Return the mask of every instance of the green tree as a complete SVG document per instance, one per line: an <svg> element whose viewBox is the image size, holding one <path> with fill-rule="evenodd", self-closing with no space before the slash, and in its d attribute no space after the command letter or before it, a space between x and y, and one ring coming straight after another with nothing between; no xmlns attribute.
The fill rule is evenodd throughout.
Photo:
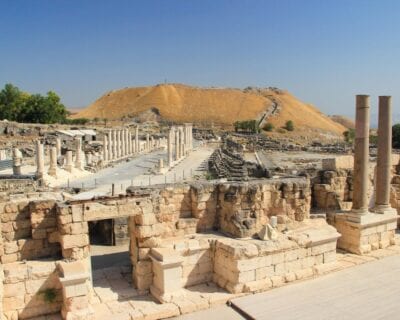
<svg viewBox="0 0 400 320"><path fill-rule="evenodd" d="M21 91L16 87L11 84L6 84L3 90L0 91L0 119L6 119L20 122L37 123L61 123L65 122L67 114L66 108L61 102L59 96L55 93L51 91L45 96L38 94L31 95Z"/></svg>
<svg viewBox="0 0 400 320"><path fill-rule="evenodd" d="M393 148L400 148L400 124L396 124L392 126L392 144Z"/></svg>
<svg viewBox="0 0 400 320"><path fill-rule="evenodd" d="M285 129L288 131L294 131L294 124L292 120L288 120L287 122L286 120Z"/></svg>
<svg viewBox="0 0 400 320"><path fill-rule="evenodd" d="M0 92L0 119L3 120L5 119L10 120L16 120L16 117L19 112L20 108L24 102L24 97L26 97L26 94L24 94L15 86L11 84L6 84L4 88Z"/></svg>

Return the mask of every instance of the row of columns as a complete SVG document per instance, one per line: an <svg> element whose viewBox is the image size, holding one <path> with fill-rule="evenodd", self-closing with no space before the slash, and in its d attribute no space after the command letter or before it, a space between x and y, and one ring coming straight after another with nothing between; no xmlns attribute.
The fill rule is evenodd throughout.
<svg viewBox="0 0 400 320"><path fill-rule="evenodd" d="M367 95L356 95L356 118L354 166L353 209L353 213L357 215L366 215L369 211L368 193L369 177L369 134L370 112L370 97ZM390 96L379 96L378 145L375 198L375 202L373 212L381 213L390 208L390 190L391 168L392 144L392 109Z"/></svg>
<svg viewBox="0 0 400 320"><path fill-rule="evenodd" d="M171 127L167 136L167 152L168 166L170 167L173 165L174 161L178 161L182 159L193 147L192 128L192 124L186 124L183 126Z"/></svg>
<svg viewBox="0 0 400 320"><path fill-rule="evenodd" d="M147 134L144 148L142 150L139 139L139 130L137 126L135 131L135 135L133 139L132 133L128 129L114 130L110 130L103 138L103 160L106 162L117 160L131 155L143 151L149 152L155 148L161 147L163 143L162 137L156 140L151 135Z"/></svg>

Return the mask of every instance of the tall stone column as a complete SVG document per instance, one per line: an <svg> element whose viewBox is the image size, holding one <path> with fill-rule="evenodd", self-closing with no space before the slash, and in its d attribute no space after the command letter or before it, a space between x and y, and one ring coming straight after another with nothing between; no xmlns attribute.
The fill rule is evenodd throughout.
<svg viewBox="0 0 400 320"><path fill-rule="evenodd" d="M61 143L61 139L60 137L56 137L56 143L57 153L57 157L61 156L61 150L62 146Z"/></svg>
<svg viewBox="0 0 400 320"><path fill-rule="evenodd" d="M122 147L121 140L121 130L117 130L116 132L117 136L117 158L119 159L121 156L121 145Z"/></svg>
<svg viewBox="0 0 400 320"><path fill-rule="evenodd" d="M180 158L182 158L185 156L185 152L184 135L184 128L182 127L180 127L179 133L180 141Z"/></svg>
<svg viewBox="0 0 400 320"><path fill-rule="evenodd" d="M57 147L51 147L50 152L50 164L48 172L49 175L55 177L57 176Z"/></svg>
<svg viewBox="0 0 400 320"><path fill-rule="evenodd" d="M112 130L112 146L113 160L116 160L118 158L117 151L117 137L116 130Z"/></svg>
<svg viewBox="0 0 400 320"><path fill-rule="evenodd" d="M110 130L107 135L108 141L108 155L109 161L112 161L113 159L113 147L112 134Z"/></svg>
<svg viewBox="0 0 400 320"><path fill-rule="evenodd" d="M180 143L179 134L179 130L177 127L175 130L175 159L177 162L180 158Z"/></svg>
<svg viewBox="0 0 400 320"><path fill-rule="evenodd" d="M103 138L103 158L104 162L108 162L109 158L108 149L108 140L106 135L104 135Z"/></svg>
<svg viewBox="0 0 400 320"><path fill-rule="evenodd" d="M364 214L368 213L368 178L369 156L369 132L370 114L369 115L370 106L369 95L357 95L356 100L355 147L354 161L353 186L353 212L359 214Z"/></svg>
<svg viewBox="0 0 400 320"><path fill-rule="evenodd" d="M125 129L124 133L125 135L125 156L128 156L129 154L129 133L128 129Z"/></svg>
<svg viewBox="0 0 400 320"><path fill-rule="evenodd" d="M383 212L391 207L390 204L390 191L391 169L392 143L392 115L391 96L379 96L378 137L377 167L376 183L375 212Z"/></svg>
<svg viewBox="0 0 400 320"><path fill-rule="evenodd" d="M151 136L150 141L150 150L153 150L155 146L154 142L154 138L155 137Z"/></svg>
<svg viewBox="0 0 400 320"><path fill-rule="evenodd" d="M44 174L44 149L43 145L38 139L36 142L36 165L37 167L36 172L36 176L38 179L42 179Z"/></svg>
<svg viewBox="0 0 400 320"><path fill-rule="evenodd" d="M184 139L185 151L186 153L189 148L189 132L188 128L189 124L187 123L185 123L184 126Z"/></svg>
<svg viewBox="0 0 400 320"><path fill-rule="evenodd" d="M13 164L13 175L21 175L22 158L22 154L20 150L17 148L13 148L12 154Z"/></svg>
<svg viewBox="0 0 400 320"><path fill-rule="evenodd" d="M168 141L167 142L168 162L168 166L171 167L172 165L173 160L173 156L172 149L173 151L172 140L173 131L174 130L170 129L168 134L167 137Z"/></svg>
<svg viewBox="0 0 400 320"><path fill-rule="evenodd" d="M66 153L66 163L64 167L66 171L71 172L72 172L73 164L73 152L69 150Z"/></svg>
<svg viewBox="0 0 400 320"><path fill-rule="evenodd" d="M78 136L76 137L75 138L76 155L75 160L75 167L78 169L82 170L83 166L82 159L82 140L80 136Z"/></svg>
<svg viewBox="0 0 400 320"><path fill-rule="evenodd" d="M126 138L125 134L126 130L124 129L122 130L121 131L121 157L125 157L126 155L126 141L125 137Z"/></svg>
<svg viewBox="0 0 400 320"><path fill-rule="evenodd" d="M146 147L147 151L150 151L150 139L149 134L146 134Z"/></svg>
<svg viewBox="0 0 400 320"><path fill-rule="evenodd" d="M139 127L137 126L135 130L135 140L136 152L138 153L140 152L139 137Z"/></svg>

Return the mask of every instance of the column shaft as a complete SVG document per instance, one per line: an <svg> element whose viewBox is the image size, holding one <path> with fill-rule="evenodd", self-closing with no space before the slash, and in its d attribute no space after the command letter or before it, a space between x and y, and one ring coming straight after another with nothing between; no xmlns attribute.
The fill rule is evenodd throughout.
<svg viewBox="0 0 400 320"><path fill-rule="evenodd" d="M356 121L355 144L354 165L353 182L354 180L353 193L353 211L360 213L368 213L368 198L367 194L368 190L368 177L369 155L369 124L370 120L369 109L369 96L365 95L356 95Z"/></svg>
<svg viewBox="0 0 400 320"><path fill-rule="evenodd" d="M379 96L379 108L378 131L378 143L377 166L376 194L375 207L383 209L390 207L390 190L391 168L392 140L391 96Z"/></svg>

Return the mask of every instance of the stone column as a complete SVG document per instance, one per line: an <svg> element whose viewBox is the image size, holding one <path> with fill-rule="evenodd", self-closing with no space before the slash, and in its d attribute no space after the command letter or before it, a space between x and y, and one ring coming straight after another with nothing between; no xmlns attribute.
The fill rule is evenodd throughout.
<svg viewBox="0 0 400 320"><path fill-rule="evenodd" d="M378 135L377 169L376 183L375 212L382 212L390 208L390 191L391 169L392 143L392 117L391 96L380 96L379 101Z"/></svg>
<svg viewBox="0 0 400 320"><path fill-rule="evenodd" d="M57 137L56 140L57 156L57 157L61 156L61 146L62 148L61 142L61 138L59 137Z"/></svg>
<svg viewBox="0 0 400 320"><path fill-rule="evenodd" d="M180 153L179 136L179 131L177 127L175 130L175 159L177 162L180 158Z"/></svg>
<svg viewBox="0 0 400 320"><path fill-rule="evenodd" d="M189 151L189 125L190 124L186 123L184 125L184 139L185 151L186 153L188 149Z"/></svg>
<svg viewBox="0 0 400 320"><path fill-rule="evenodd" d="M13 175L21 175L22 156L22 155L21 151L17 148L13 148L12 157L13 155Z"/></svg>
<svg viewBox="0 0 400 320"><path fill-rule="evenodd" d="M36 164L37 168L36 172L36 176L38 179L42 179L44 174L44 150L43 145L38 139L36 142Z"/></svg>
<svg viewBox="0 0 400 320"><path fill-rule="evenodd" d="M179 133L180 137L180 158L183 158L185 155L185 151L184 134L184 128L182 127L180 127Z"/></svg>
<svg viewBox="0 0 400 320"><path fill-rule="evenodd" d="M108 155L109 161L112 161L113 159L113 146L112 135L111 131L109 131L107 136L108 138Z"/></svg>
<svg viewBox="0 0 400 320"><path fill-rule="evenodd" d="M108 149L108 140L106 135L104 135L103 138L103 158L104 162L108 162L109 158Z"/></svg>
<svg viewBox="0 0 400 320"><path fill-rule="evenodd" d="M76 149L75 166L78 169L82 170L83 166L82 159L82 141L80 136L76 136L78 137L75 137L75 141L76 145L75 144Z"/></svg>
<svg viewBox="0 0 400 320"><path fill-rule="evenodd" d="M140 152L139 139L139 127L137 126L135 130L135 140L136 152L138 153Z"/></svg>
<svg viewBox="0 0 400 320"><path fill-rule="evenodd" d="M129 133L128 129L125 129L125 156L128 156L129 154Z"/></svg>
<svg viewBox="0 0 400 320"><path fill-rule="evenodd" d="M57 176L57 147L51 147L50 152L50 164L48 172L49 175L55 177Z"/></svg>
<svg viewBox="0 0 400 320"><path fill-rule="evenodd" d="M154 137L152 136L151 135L150 142L150 150L153 150L155 147L154 141Z"/></svg>
<svg viewBox="0 0 400 320"><path fill-rule="evenodd" d="M117 153L117 137L116 130L112 130L112 148L113 160L116 160L118 158Z"/></svg>
<svg viewBox="0 0 400 320"><path fill-rule="evenodd" d="M64 167L66 171L71 172L72 172L73 164L73 155L72 151L68 150L66 153L66 162L65 167Z"/></svg>
<svg viewBox="0 0 400 320"><path fill-rule="evenodd" d="M148 133L146 136L146 147L147 151L150 151L150 138Z"/></svg>
<svg viewBox="0 0 400 320"><path fill-rule="evenodd" d="M173 160L173 156L172 149L173 151L172 140L173 131L174 130L170 129L167 137L168 141L167 142L168 162L168 166L171 167L172 165Z"/></svg>
<svg viewBox="0 0 400 320"><path fill-rule="evenodd" d="M370 103L368 95L356 95L356 102L355 144L354 165L354 169L353 178L354 182L353 187L353 212L359 214L364 214L368 213L368 177L369 155L369 129L370 117L369 113Z"/></svg>
<svg viewBox="0 0 400 320"><path fill-rule="evenodd" d="M125 157L126 153L126 146L125 133L125 129L122 129L121 132L121 157Z"/></svg>
<svg viewBox="0 0 400 320"><path fill-rule="evenodd" d="M121 130L117 130L117 159L121 158Z"/></svg>

